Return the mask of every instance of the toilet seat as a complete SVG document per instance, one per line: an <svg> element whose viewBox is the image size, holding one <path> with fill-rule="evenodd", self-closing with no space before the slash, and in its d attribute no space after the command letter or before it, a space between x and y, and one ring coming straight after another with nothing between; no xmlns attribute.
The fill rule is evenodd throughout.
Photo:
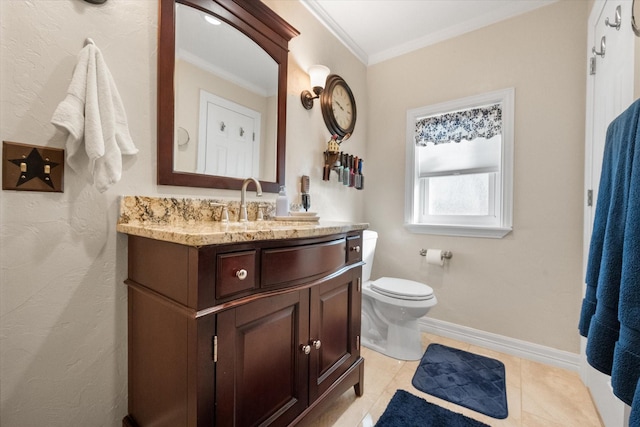
<svg viewBox="0 0 640 427"><path fill-rule="evenodd" d="M370 287L375 292L388 297L404 300L415 301L424 301L434 298L433 289L426 284L404 279L383 277L372 282Z"/></svg>

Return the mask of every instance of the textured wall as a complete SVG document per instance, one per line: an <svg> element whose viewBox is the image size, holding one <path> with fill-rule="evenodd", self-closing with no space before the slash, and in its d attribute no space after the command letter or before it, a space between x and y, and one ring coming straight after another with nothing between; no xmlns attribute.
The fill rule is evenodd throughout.
<svg viewBox="0 0 640 427"><path fill-rule="evenodd" d="M126 237L115 233L119 195L214 196L238 199L237 192L156 186L156 81L158 0L109 0L99 7L80 0L1 0L0 5L1 90L0 99L1 139L62 148L65 142L49 122L55 107L64 97L76 59L86 37L91 37L102 51L120 91L129 119L131 134L141 153L125 161L122 181L101 195L83 177L67 169L64 194L0 191L0 375L2 379L0 425L6 427L75 425L80 426L118 426L127 409L127 366L126 289L122 282L126 277ZM299 176L310 173L313 208L325 218L362 221L362 193L321 182L322 152L329 137L317 107L309 112L300 107L299 92L309 86L308 76L302 70L312 63L325 63L347 78L364 106L366 98L365 68L321 26L313 22L310 14L298 2L276 1L268 3L302 33L291 45L290 61L287 168L287 185L292 196L297 198ZM363 108L357 131L350 143L354 150L364 152L366 117Z"/></svg>
<svg viewBox="0 0 640 427"><path fill-rule="evenodd" d="M566 0L371 67L368 72L370 139L368 148L371 168L394 172L371 176L365 204L367 219L380 234L372 276L393 275L426 282L434 288L439 303L428 315L441 320L574 353L580 352L577 324L582 294L582 233L586 64L585 45L588 3ZM406 110L501 89L515 87L514 231L502 239L483 239L412 234L403 229ZM446 268L428 266L418 254L419 248L440 248L453 251L453 258Z"/></svg>

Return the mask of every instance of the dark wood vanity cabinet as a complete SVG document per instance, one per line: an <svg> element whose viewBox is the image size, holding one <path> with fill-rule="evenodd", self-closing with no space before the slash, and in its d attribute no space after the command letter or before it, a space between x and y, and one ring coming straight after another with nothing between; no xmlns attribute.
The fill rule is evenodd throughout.
<svg viewBox="0 0 640 427"><path fill-rule="evenodd" d="M361 231L307 239L276 240L208 246L196 248L129 235L129 414L123 421L123 426L286 426L308 421L321 412L332 399L354 386L356 395L362 395L364 360L360 357L361 263Z"/></svg>

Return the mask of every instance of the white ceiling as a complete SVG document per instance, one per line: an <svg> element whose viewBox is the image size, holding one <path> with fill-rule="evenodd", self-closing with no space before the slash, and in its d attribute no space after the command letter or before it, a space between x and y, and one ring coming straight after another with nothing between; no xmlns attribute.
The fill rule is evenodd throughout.
<svg viewBox="0 0 640 427"><path fill-rule="evenodd" d="M497 22L552 3L558 0L300 0L324 25L348 47L364 64L371 65Z"/></svg>

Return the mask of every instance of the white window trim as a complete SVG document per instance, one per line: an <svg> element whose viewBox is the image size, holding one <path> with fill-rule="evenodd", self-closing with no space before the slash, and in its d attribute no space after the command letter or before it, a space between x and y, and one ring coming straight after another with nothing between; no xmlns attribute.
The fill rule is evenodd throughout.
<svg viewBox="0 0 640 427"><path fill-rule="evenodd" d="M406 134L406 147L405 212L404 225L406 229L413 233L471 237L502 238L512 231L513 211L513 163L515 88L506 89L433 105L407 111ZM431 115L487 105L493 103L499 103L503 105L502 116L503 123L500 172L502 176L501 201L499 205L501 222L499 226L495 227L468 225L453 225L416 223L419 196L418 173L418 157L415 150L415 123L418 118Z"/></svg>

